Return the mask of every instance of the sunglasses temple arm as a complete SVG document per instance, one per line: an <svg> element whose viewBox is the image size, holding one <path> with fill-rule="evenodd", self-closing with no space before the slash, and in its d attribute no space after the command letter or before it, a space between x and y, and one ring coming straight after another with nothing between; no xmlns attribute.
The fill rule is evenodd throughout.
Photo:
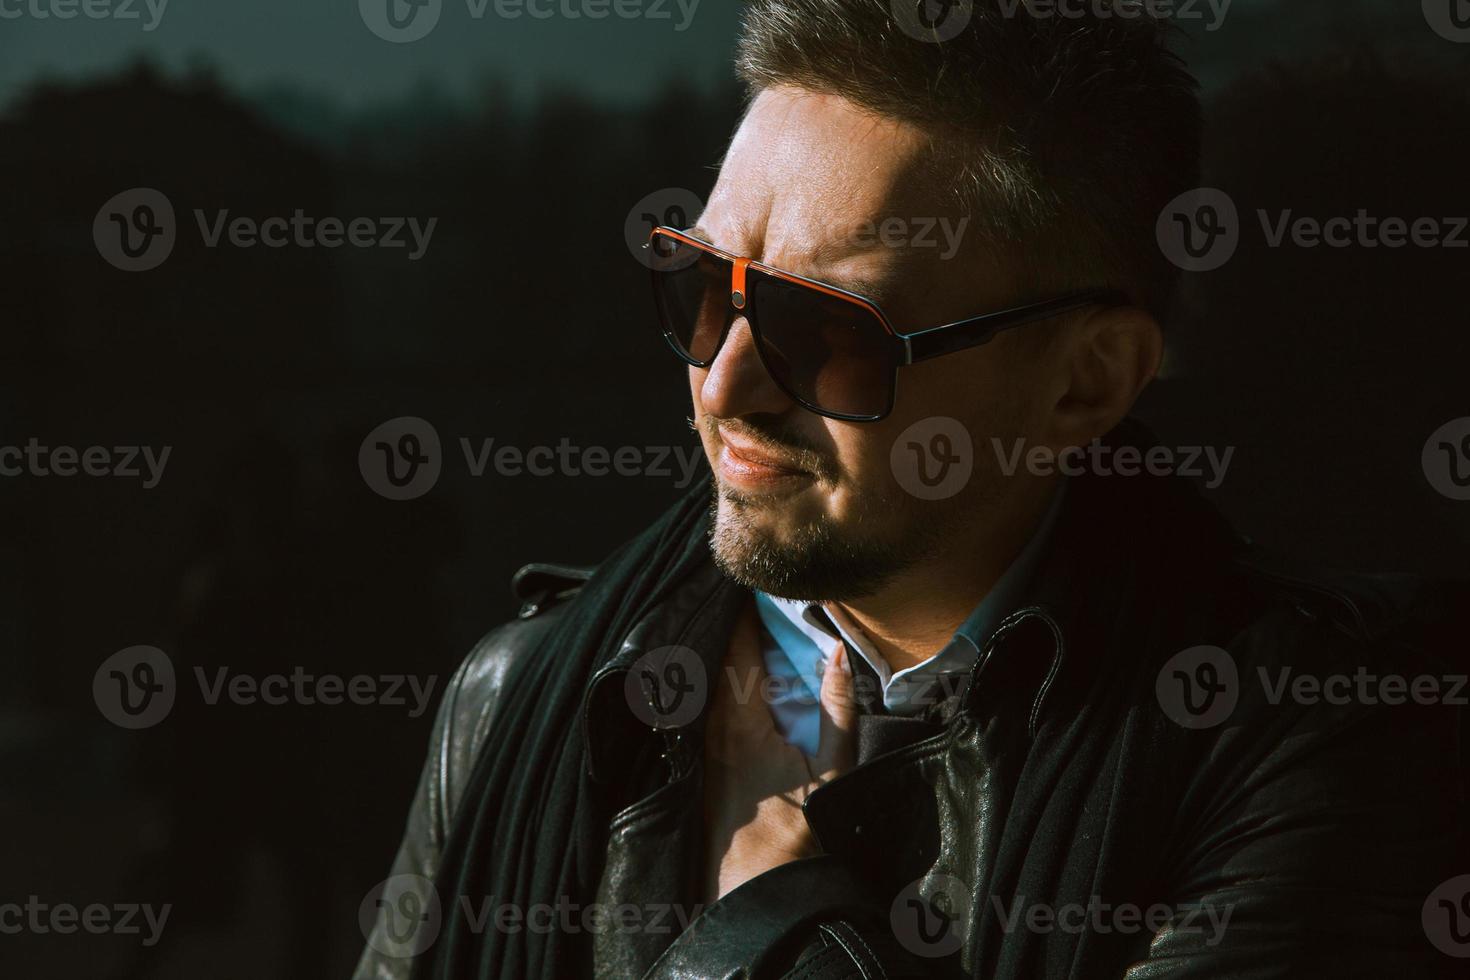
<svg viewBox="0 0 1470 980"><path fill-rule="evenodd" d="M905 363L915 363L985 344L1004 331L1041 321L1098 303L1113 304L1126 302L1126 298L1115 292L1093 292L1029 305L985 315L900 336L906 351Z"/></svg>

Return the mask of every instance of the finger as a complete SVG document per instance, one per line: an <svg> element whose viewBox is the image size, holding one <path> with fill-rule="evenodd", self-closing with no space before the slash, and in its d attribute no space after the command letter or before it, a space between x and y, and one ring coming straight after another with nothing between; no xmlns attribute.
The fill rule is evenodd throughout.
<svg viewBox="0 0 1470 980"><path fill-rule="evenodd" d="M855 753L857 708L855 702L853 677L846 644L842 642L834 654L823 676L820 694L821 717L816 767L827 779L853 768Z"/></svg>

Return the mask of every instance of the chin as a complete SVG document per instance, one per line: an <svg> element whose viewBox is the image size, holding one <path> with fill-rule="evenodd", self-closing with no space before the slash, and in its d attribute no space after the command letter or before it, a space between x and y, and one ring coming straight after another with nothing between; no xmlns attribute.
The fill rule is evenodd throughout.
<svg viewBox="0 0 1470 980"><path fill-rule="evenodd" d="M746 587L788 599L845 601L871 595L919 556L913 547L894 547L873 521L860 521L850 528L819 509L804 517L790 502L776 502L727 493L717 488L715 513L709 536L713 559L729 578ZM906 545L917 544L909 535L899 535Z"/></svg>

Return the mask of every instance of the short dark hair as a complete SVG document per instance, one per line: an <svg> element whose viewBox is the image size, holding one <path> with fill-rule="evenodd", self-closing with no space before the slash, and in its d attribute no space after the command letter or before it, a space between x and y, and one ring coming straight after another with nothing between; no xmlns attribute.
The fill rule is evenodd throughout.
<svg viewBox="0 0 1470 980"><path fill-rule="evenodd" d="M1023 291L1041 292L1097 286L1120 288L1163 319L1178 275L1157 244L1155 225L1166 204L1199 183L1201 115L1196 81L1169 45L1174 28L1143 10L1136 0L1116 0L1112 17L1079 8L1044 16L1032 13L1026 0L975 0L969 24L950 40L923 39L894 16L899 4L921 5L926 0L748 0L736 57L737 71L752 98L767 86L782 84L838 95L871 111L918 125L934 134L942 178L952 185L957 201L1000 255L1011 257Z"/></svg>

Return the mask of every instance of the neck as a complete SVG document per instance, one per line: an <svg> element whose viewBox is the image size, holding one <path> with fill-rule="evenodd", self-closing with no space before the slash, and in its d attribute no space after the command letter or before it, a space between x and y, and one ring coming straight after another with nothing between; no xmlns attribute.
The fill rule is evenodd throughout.
<svg viewBox="0 0 1470 980"><path fill-rule="evenodd" d="M983 601L1031 540L1054 498L1057 487L1052 483L1017 507L1009 518L987 527L977 535L965 536L943 553L902 571L874 595L840 604L845 613L856 622L895 672L917 665L938 653L979 603Z"/></svg>

